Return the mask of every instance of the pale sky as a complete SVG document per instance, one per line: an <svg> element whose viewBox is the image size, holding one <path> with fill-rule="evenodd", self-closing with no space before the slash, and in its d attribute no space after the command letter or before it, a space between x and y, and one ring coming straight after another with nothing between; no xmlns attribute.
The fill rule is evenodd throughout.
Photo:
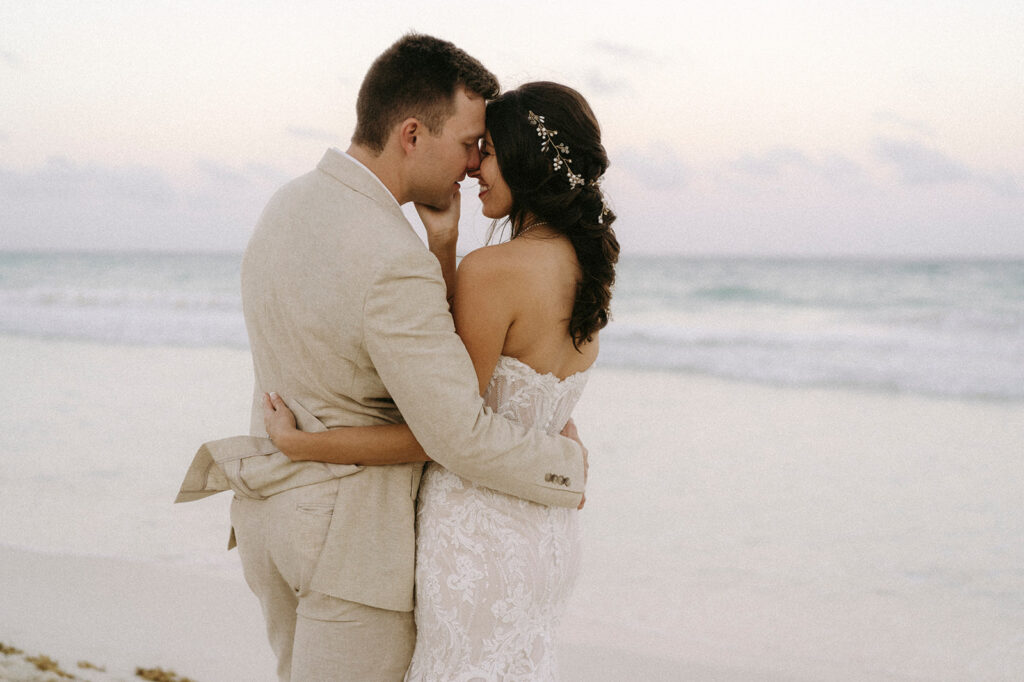
<svg viewBox="0 0 1024 682"><path fill-rule="evenodd" d="M376 55L410 29L452 40L486 64L508 89L529 80L555 80L575 87L588 98L602 125L612 164L604 187L619 216L616 227L625 252L711 255L1024 256L1024 4L1018 0L965 2L535 2L297 2L63 2L43 0L0 4L0 249L104 249L241 250L266 199L283 181L312 169L328 146L346 148L354 125L354 102L361 78ZM463 252L480 245L487 226L471 188L464 197Z"/></svg>

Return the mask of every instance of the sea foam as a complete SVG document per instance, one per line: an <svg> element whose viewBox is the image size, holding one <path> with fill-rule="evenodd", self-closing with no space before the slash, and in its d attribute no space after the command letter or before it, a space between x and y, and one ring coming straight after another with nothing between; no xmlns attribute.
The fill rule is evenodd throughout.
<svg viewBox="0 0 1024 682"><path fill-rule="evenodd" d="M612 322L602 333L601 365L687 372L780 385L840 386L957 397L1024 400L1024 261L893 261L706 258L626 256L620 262L612 303ZM240 254L7 254L0 254L0 333L49 338L79 339L116 344L248 347L239 292Z"/></svg>

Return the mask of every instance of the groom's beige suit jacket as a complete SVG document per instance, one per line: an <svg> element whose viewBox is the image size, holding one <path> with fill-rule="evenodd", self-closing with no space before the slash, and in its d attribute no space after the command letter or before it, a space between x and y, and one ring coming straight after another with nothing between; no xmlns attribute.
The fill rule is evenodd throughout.
<svg viewBox="0 0 1024 682"><path fill-rule="evenodd" d="M178 499L186 502L230 487L238 495L258 499L289 489L334 478L340 479L332 521L311 581L312 589L340 598L390 610L405 611L413 608L414 514L422 464L364 467L291 461L267 440L262 413L262 393L275 390L287 399L304 431L405 421L430 457L449 469L481 485L547 505L575 507L581 499L584 477L581 450L572 440L525 429L491 413L482 403L472 362L454 330L439 264L416 234L393 197L371 173L338 150L328 150L315 170L280 188L263 211L241 265L243 305L253 355L255 378L250 435L205 444L197 454Z"/></svg>

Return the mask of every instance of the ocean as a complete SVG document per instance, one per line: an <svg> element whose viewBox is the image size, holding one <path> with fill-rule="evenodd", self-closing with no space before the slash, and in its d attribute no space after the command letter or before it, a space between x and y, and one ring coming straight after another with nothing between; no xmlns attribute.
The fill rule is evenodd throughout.
<svg viewBox="0 0 1024 682"><path fill-rule="evenodd" d="M1024 399L1024 260L902 260L727 258L634 255L621 258L613 300L611 325L602 333L601 366L691 373L784 386L850 387L871 390L973 399L1018 401ZM240 254L82 253L0 253L0 334L123 344L247 348L239 294Z"/></svg>

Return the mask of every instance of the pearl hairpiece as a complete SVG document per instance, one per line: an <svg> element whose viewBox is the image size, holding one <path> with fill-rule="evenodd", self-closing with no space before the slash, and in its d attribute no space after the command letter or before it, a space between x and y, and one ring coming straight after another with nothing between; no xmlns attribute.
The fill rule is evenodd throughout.
<svg viewBox="0 0 1024 682"><path fill-rule="evenodd" d="M558 134L558 130L550 130L545 125L545 117L537 114L530 110L528 114L528 121L535 126L538 137L542 139L541 152L554 152L552 163L553 170L558 171L564 167L570 184L570 190L587 183L582 176L574 172L571 167L572 161L569 147L563 143L554 142L554 137ZM598 217L598 223L603 224L604 218L609 212L604 194L600 187L601 178L596 178L588 183L601 193L602 205L602 210Z"/></svg>
<svg viewBox="0 0 1024 682"><path fill-rule="evenodd" d="M528 119L531 124L535 125L538 137L542 138L541 152L554 151L555 157L552 161L553 169L558 172L564 165L570 184L570 190L586 183L581 176L573 172L571 168L572 161L569 157L569 147L563 143L556 143L553 139L559 131L546 129L545 123L545 117L536 114L532 111L528 111Z"/></svg>
<svg viewBox="0 0 1024 682"><path fill-rule="evenodd" d="M591 183L598 191L600 193L602 205L602 210L598 217L598 224L604 224L604 216L608 214L610 210L607 205L606 197L602 188L601 187L602 178L594 179Z"/></svg>

